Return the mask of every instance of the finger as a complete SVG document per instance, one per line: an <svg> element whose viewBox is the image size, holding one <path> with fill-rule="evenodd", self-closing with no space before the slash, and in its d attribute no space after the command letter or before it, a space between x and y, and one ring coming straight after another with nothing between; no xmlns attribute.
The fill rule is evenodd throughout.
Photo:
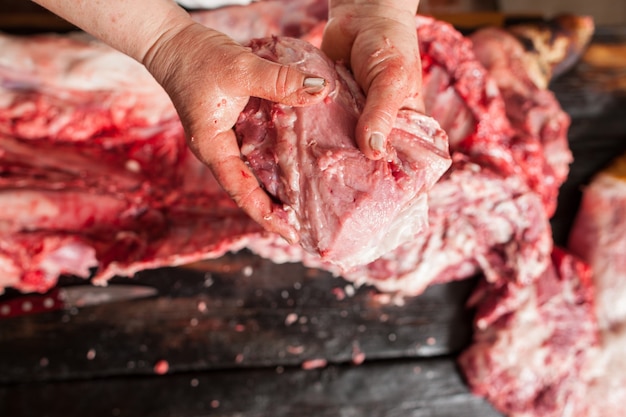
<svg viewBox="0 0 626 417"><path fill-rule="evenodd" d="M281 216L277 208L272 202L269 196L261 187L257 179L241 158L233 130L229 130L217 135L214 139L202 141L198 144L197 149L200 159L210 167L217 180L239 207L266 230L279 234L292 244L298 241L298 236L295 230L287 221L285 216Z"/></svg>
<svg viewBox="0 0 626 417"><path fill-rule="evenodd" d="M253 55L248 67L247 95L261 98L291 106L303 106L321 102L329 92L328 82L323 76L306 73L300 70L294 65L282 65Z"/></svg>
<svg viewBox="0 0 626 417"><path fill-rule="evenodd" d="M412 99L407 102L407 98L416 96L415 87L407 86L407 82L399 82L398 78L393 76L393 69L387 68L384 72L380 72L373 80L368 89L366 102L362 113L357 124L356 137L357 144L363 153L370 159L379 159L384 156L387 145L387 139L394 125L399 109L406 107L419 106L419 101Z"/></svg>

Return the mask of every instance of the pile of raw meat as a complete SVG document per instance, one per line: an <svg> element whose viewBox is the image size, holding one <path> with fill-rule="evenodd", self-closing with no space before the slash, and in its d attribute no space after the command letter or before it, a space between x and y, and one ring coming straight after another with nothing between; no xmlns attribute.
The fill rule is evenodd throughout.
<svg viewBox="0 0 626 417"><path fill-rule="evenodd" d="M0 233L0 287L43 292L54 286L61 273L82 276L99 285L116 275L129 276L142 269L178 265L246 248L276 262L299 262L339 274L350 281L409 296L420 294L427 286L479 275L484 278L469 302L476 310L475 342L459 359L470 388L510 416L618 416L611 402L625 398L619 389L613 398L600 395L610 385L626 386L619 378L609 380L603 373L607 366L603 346L618 346L599 337L596 315L590 266L554 246L549 221L555 210L558 190L566 178L571 157L567 141L568 118L546 86L552 74L568 57L563 50L580 49L591 35L592 23L583 17L560 20L566 47L553 36L537 36L536 28L507 31L490 27L465 38L450 25L425 17L416 17L427 115L400 113L392 138L395 153L389 162L366 161L349 138L364 99L345 68L328 61L317 49L326 14L325 1L292 2L275 0L193 14L198 21L250 44L261 57L288 63L300 62L324 71L336 92L328 108L296 109L252 99L235 128L241 143L242 153L269 193L282 202L300 227L303 245L289 245L277 236L266 233L238 209L186 147L181 126L167 96L139 64L83 34L23 36L0 35ZM364 229L372 239L363 243ZM591 391L596 401L585 399Z"/></svg>

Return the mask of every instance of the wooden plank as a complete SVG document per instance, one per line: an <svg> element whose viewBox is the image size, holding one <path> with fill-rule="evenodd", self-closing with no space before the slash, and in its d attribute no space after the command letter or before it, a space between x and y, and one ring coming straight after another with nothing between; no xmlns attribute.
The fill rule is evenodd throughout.
<svg viewBox="0 0 626 417"><path fill-rule="evenodd" d="M486 402L470 393L457 372L454 362L449 359L385 361L357 366L335 366L307 371L295 368L265 369L167 375L157 377L111 378L88 381L20 384L0 388L0 415L29 417L116 416L149 416L153 417L188 416L199 417L213 415L239 417L265 416L332 417L338 416L381 417L496 417L501 415L493 410Z"/></svg>
<svg viewBox="0 0 626 417"><path fill-rule="evenodd" d="M433 287L420 297L397 301L368 287L356 289L346 281L321 271L305 268L299 264L277 265L252 255L240 254L209 262L204 269L165 268L141 273L134 280L118 279L119 283L147 284L159 287L162 296L152 299L106 305L69 312L50 313L5 319L0 322L0 382L83 378L116 375L152 374L154 364L163 359L168 361L172 371L183 371L227 368L298 365L307 360L322 359L335 363L388 358L423 357L456 353L469 344L471 333L471 313L463 306L475 283L471 280ZM215 272L225 268L232 271Z"/></svg>

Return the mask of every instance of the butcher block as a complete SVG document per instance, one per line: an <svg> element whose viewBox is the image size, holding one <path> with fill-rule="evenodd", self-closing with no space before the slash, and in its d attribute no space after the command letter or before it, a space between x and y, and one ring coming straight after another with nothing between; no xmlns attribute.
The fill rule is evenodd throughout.
<svg viewBox="0 0 626 417"><path fill-rule="evenodd" d="M275 264L246 252L184 266L142 271L133 278L114 278L109 284L143 286L157 290L151 297L0 318L0 416L303 416L428 416L487 417L500 415L486 401L471 394L457 368L456 356L469 345L472 335L472 310L465 306L476 279L432 286L418 297L397 297L366 286L358 287L329 273L295 264ZM581 187L599 170L626 149L626 29L599 26L583 59L549 86L572 119L569 139L574 158L568 181L562 186L552 226L556 244L565 244L580 201ZM28 31L67 30L71 27L38 11L40 18ZM3 30L18 32L24 28L22 11L13 19L2 15ZM24 295L10 290L0 297L0 313L3 303L19 301ZM84 281L64 276L58 285L62 287L85 286ZM93 287L94 296L106 288Z"/></svg>

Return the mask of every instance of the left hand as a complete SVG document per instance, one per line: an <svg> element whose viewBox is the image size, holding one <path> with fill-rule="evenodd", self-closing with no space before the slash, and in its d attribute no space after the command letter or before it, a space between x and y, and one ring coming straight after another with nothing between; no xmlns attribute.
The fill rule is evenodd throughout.
<svg viewBox="0 0 626 417"><path fill-rule="evenodd" d="M385 156L388 136L392 129L399 110L408 108L424 113L424 107L421 91L421 64L418 46L415 17L419 1L413 0L331 0L328 24L325 29L321 49L333 60L340 60L350 67L357 81L366 94L366 103L357 125L356 136L357 145L369 159L380 159Z"/></svg>

